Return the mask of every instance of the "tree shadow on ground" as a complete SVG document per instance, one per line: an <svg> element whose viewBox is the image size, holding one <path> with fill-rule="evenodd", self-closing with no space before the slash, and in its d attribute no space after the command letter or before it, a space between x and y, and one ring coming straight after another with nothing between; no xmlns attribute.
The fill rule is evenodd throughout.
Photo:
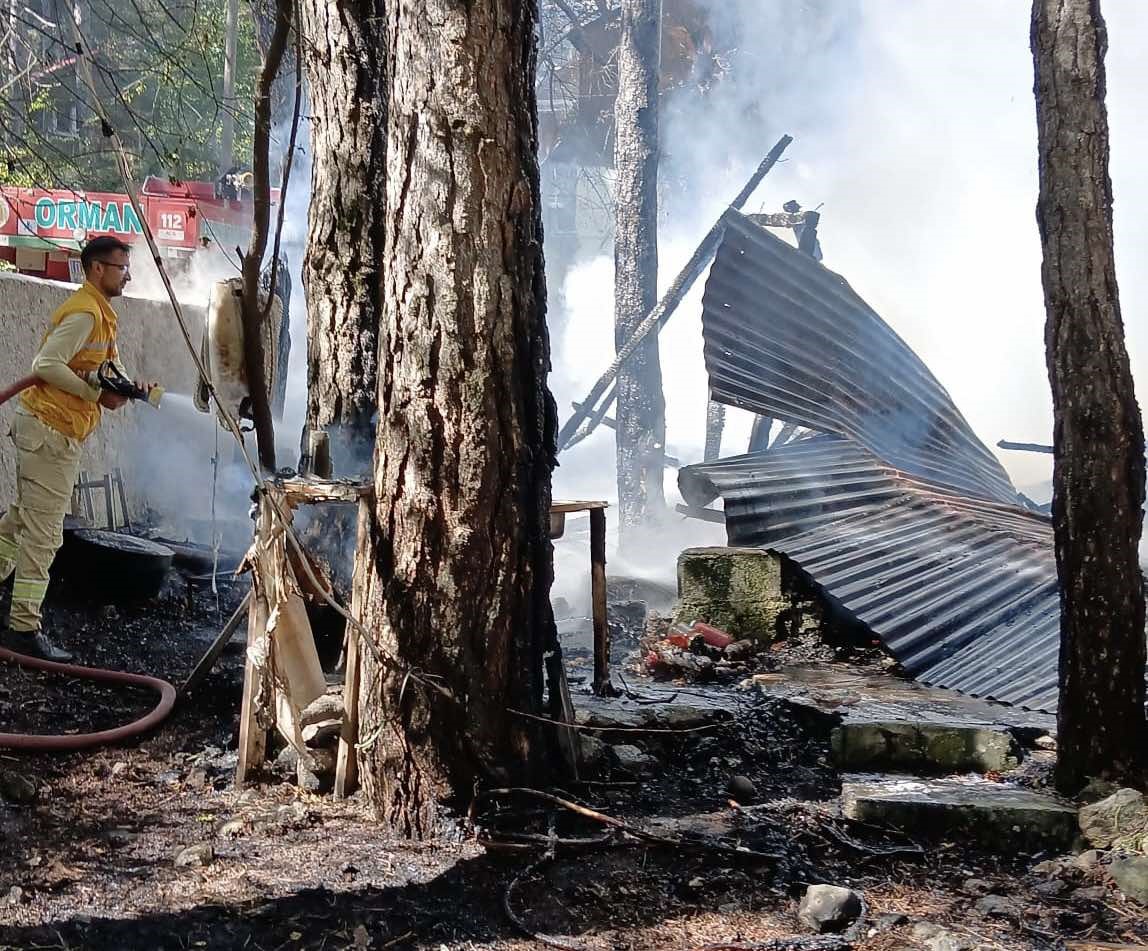
<svg viewBox="0 0 1148 951"><path fill-rule="evenodd" d="M503 893L516 868L483 855L462 861L429 881L337 892L323 888L304 889L269 901L228 904L205 904L183 911L168 913L157 912L125 919L77 917L36 927L0 927L0 950L82 948L86 951L137 949L184 951L191 948L266 950L285 948L422 948L457 947L460 942L488 942L522 935L502 912ZM362 930L356 945L356 930L364 929L370 945L364 943Z"/></svg>

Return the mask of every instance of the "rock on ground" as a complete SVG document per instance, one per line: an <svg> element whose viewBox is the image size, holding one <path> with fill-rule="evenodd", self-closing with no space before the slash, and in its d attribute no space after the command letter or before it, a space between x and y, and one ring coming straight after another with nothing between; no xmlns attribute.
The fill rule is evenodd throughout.
<svg viewBox="0 0 1148 951"><path fill-rule="evenodd" d="M29 778L19 773L6 770L0 770L0 798L19 805L25 805L34 802L38 792L36 784Z"/></svg>
<svg viewBox="0 0 1148 951"><path fill-rule="evenodd" d="M816 932L835 932L844 930L860 916L862 909L861 897L851 889L825 884L816 884L808 887L799 907L798 918L807 927Z"/></svg>
<svg viewBox="0 0 1148 951"><path fill-rule="evenodd" d="M1148 855L1122 855L1113 859L1109 869L1110 875L1125 896L1141 905L1148 907Z"/></svg>
<svg viewBox="0 0 1148 951"><path fill-rule="evenodd" d="M639 777L651 775L659 768L659 762L656 758L645 753L636 746L622 744L611 748L614 759L619 768L628 774Z"/></svg>
<svg viewBox="0 0 1148 951"><path fill-rule="evenodd" d="M919 922L912 928L911 935L914 941L928 951L972 951L977 946L973 939L928 922Z"/></svg>
<svg viewBox="0 0 1148 951"><path fill-rule="evenodd" d="M1134 789L1124 788L1093 804L1082 808L1079 817L1080 831L1087 842L1096 848L1107 849L1117 844L1139 839L1144 845L1132 845L1133 849L1139 850L1148 847L1148 801L1142 793Z"/></svg>

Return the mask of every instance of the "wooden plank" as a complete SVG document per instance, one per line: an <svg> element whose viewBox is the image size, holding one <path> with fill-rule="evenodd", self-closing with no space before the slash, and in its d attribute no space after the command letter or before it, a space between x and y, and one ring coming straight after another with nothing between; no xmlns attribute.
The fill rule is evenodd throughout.
<svg viewBox="0 0 1148 951"><path fill-rule="evenodd" d="M324 480L295 478L281 481L278 486L282 489L286 503L293 508L301 504L333 502L354 503L364 497L368 497L374 492L370 483L361 483L348 480Z"/></svg>
<svg viewBox="0 0 1148 951"><path fill-rule="evenodd" d="M105 504L107 524L108 531L114 532L116 529L116 523L114 511L114 501L112 477L109 472L100 483L104 490L105 496Z"/></svg>
<svg viewBox="0 0 1148 951"><path fill-rule="evenodd" d="M236 610L178 691L178 697L183 698L197 687L211 670L226 646L232 638L242 622L249 614L252 592L248 592Z"/></svg>
<svg viewBox="0 0 1148 951"><path fill-rule="evenodd" d="M688 517L719 524L725 524L726 519L723 511L702 507L691 506L683 504L677 504L675 508L677 512Z"/></svg>
<svg viewBox="0 0 1148 951"><path fill-rule="evenodd" d="M550 717L558 724L556 728L559 749L569 778L576 781L578 777L579 743L576 729L561 724L574 724L575 714L570 694L564 665L560 648L556 647L547 654L545 662L550 698Z"/></svg>
<svg viewBox="0 0 1148 951"><path fill-rule="evenodd" d="M338 798L345 798L358 787L358 760L356 747L359 737L359 708L361 672L359 634L352 624L347 624L344 694L343 692L344 715L337 757L334 794ZM364 617L370 571L371 500L362 496L358 503L357 540L353 572L351 610L352 617L361 622Z"/></svg>
<svg viewBox="0 0 1148 951"><path fill-rule="evenodd" d="M116 484L123 517L123 524L125 531L131 532L131 524L122 472L119 467L114 470Z"/></svg>
<svg viewBox="0 0 1148 951"><path fill-rule="evenodd" d="M612 696L614 691L610 681L609 665L610 641L607 618L606 551L606 523L604 507L590 510L591 537L590 542L593 634L594 638L594 663L593 692L599 696Z"/></svg>
<svg viewBox="0 0 1148 951"><path fill-rule="evenodd" d="M550 510L553 513L562 513L567 514L579 512L589 512L599 510L604 510L609 507L609 503L604 501L553 501Z"/></svg>
<svg viewBox="0 0 1148 951"><path fill-rule="evenodd" d="M266 754L266 732L258 723L255 707L255 699L258 692L260 673L251 660L252 647L262 648L266 639L267 609L263 601L254 588L249 600L248 623L248 649L245 665L244 685L240 713L240 730L238 752L238 761L235 782L240 788L247 783L253 770L262 765Z"/></svg>

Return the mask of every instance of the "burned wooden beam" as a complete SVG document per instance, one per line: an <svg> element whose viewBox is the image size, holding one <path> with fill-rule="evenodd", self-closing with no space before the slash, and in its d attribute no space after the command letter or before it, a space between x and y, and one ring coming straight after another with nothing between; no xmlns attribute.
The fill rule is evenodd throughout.
<svg viewBox="0 0 1148 951"><path fill-rule="evenodd" d="M1032 452L1046 454L1053 454L1053 447L1048 445L1031 443L1012 442L1006 440L1002 440L997 443L998 448L1007 450Z"/></svg>
<svg viewBox="0 0 1148 951"><path fill-rule="evenodd" d="M616 422L613 417L607 415L604 407L596 415L597 422L605 426L609 429L616 429ZM664 464L669 467L677 469L681 467L681 463L680 459L672 455L663 452L662 457ZM577 402L572 402L572 406L577 410L583 405Z"/></svg>
<svg viewBox="0 0 1148 951"><path fill-rule="evenodd" d="M716 255L725 233L724 215L711 228L657 305L641 323L630 338L618 351L613 363L594 385L581 407L563 425L557 440L559 451L568 447L572 442L584 420L594 412L603 396L616 378L621 365L633 355L648 334L660 330ZM773 147L729 207L737 211L742 207L763 179L779 160L792 140L792 136L784 135Z"/></svg>

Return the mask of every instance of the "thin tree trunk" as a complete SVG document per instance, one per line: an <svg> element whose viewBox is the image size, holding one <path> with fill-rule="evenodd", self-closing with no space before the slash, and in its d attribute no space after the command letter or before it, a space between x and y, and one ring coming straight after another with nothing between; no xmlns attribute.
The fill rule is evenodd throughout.
<svg viewBox="0 0 1148 951"><path fill-rule="evenodd" d="M620 350L657 302L657 267L658 82L660 69L661 23L662 0L622 0L618 66L618 92L615 109L616 223L615 242L615 345ZM644 523L659 520L665 508L664 483L665 408L657 337L652 335L619 371L616 442L620 533L624 545Z"/></svg>
<svg viewBox="0 0 1148 951"><path fill-rule="evenodd" d="M223 107L219 171L221 175L225 174L234 166L234 145L235 115L237 104L235 97L235 81L237 54L239 0L226 0L225 41L223 80Z"/></svg>
<svg viewBox="0 0 1148 951"><path fill-rule="evenodd" d="M1148 723L1145 718L1145 600L1138 551L1145 491L1144 436L1125 346L1114 263L1104 60L1108 38L1097 0L1034 0L1031 41L1035 61L1040 183L1037 217L1044 253L1042 275L1047 313L1046 344L1055 418L1053 516L1062 613L1061 627L1057 786L1072 793L1094 775L1143 783L1148 752Z"/></svg>
<svg viewBox="0 0 1148 951"><path fill-rule="evenodd" d="M273 418L266 376L262 326L263 318L260 296L261 267L267 248L270 224L270 183L271 87L280 69L291 28L294 9L294 0L278 0L275 28L266 52L256 91L253 151L253 223L251 241L242 263L243 291L244 357L260 464L265 471L273 472L276 467Z"/></svg>
<svg viewBox="0 0 1148 951"><path fill-rule="evenodd" d="M311 106L312 187L303 275L308 311L308 385L307 428L328 430L336 473L343 475L366 473L371 467L378 393L377 344L381 308L386 156L385 12L383 0L303 0L301 8Z"/></svg>
<svg viewBox="0 0 1148 951"><path fill-rule="evenodd" d="M411 677L366 666L361 732L372 739L364 753L363 776L367 799L382 820L411 838L433 835L446 805L465 806L478 782L526 778L543 763L545 735L510 710L542 712L543 652L557 647L549 596L553 553L548 536L551 473L555 457L556 413L546 382L549 360L540 215L535 87L537 0L396 0L388 5L387 56L393 78L389 99L384 311L381 326L373 572L366 621L384 649L412 668ZM454 695L452 700L424 684L428 678Z"/></svg>

